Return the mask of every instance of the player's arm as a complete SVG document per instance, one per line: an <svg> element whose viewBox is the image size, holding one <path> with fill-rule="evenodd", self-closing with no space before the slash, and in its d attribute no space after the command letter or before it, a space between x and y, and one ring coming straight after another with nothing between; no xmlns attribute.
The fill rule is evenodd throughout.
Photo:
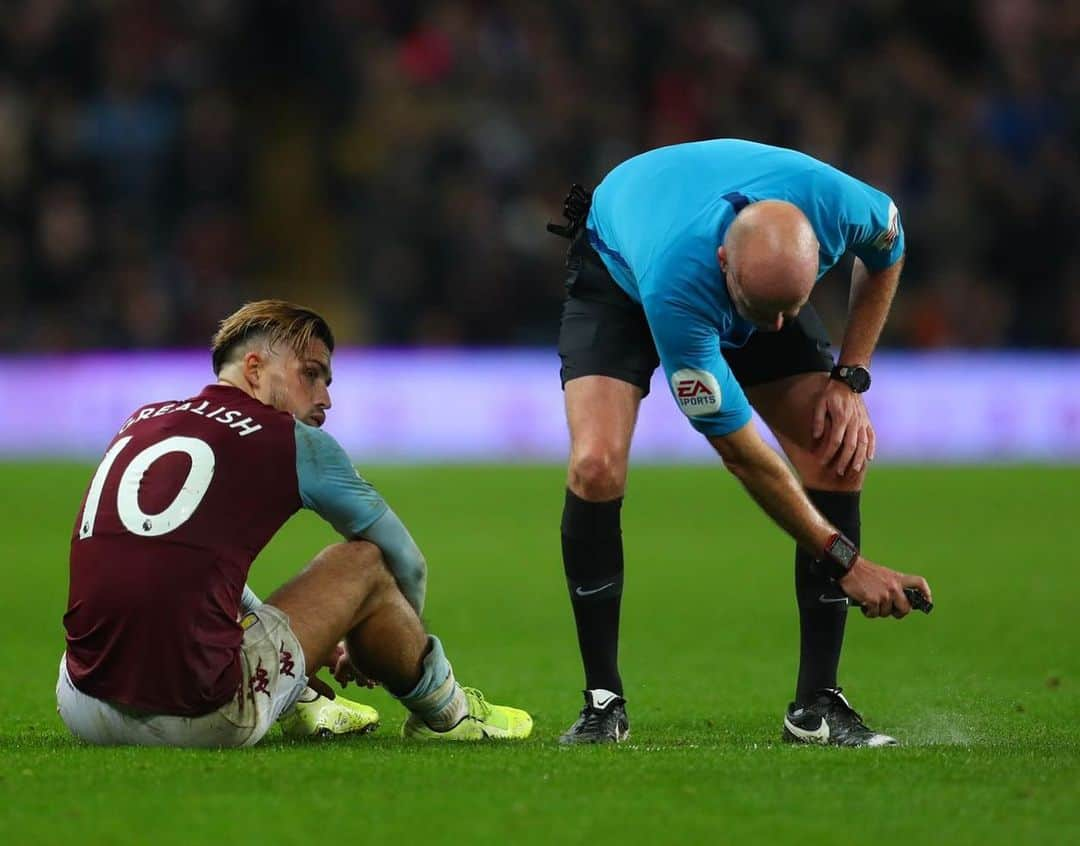
<svg viewBox="0 0 1080 846"><path fill-rule="evenodd" d="M426 594L426 562L419 548L404 525L373 486L356 471L344 450L332 436L322 430L296 422L297 470L300 496L304 506L318 513L345 538L366 540L378 546L401 591L418 614L422 611Z"/></svg>
<svg viewBox="0 0 1080 846"><path fill-rule="evenodd" d="M403 523L389 506L386 511L358 536L369 541L380 548L401 590L418 614L422 612L426 596L427 576L426 559Z"/></svg>

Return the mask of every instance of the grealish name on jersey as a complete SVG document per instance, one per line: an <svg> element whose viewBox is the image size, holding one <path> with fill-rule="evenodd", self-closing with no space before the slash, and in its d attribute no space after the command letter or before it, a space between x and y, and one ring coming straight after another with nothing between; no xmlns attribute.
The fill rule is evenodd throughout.
<svg viewBox="0 0 1080 846"><path fill-rule="evenodd" d="M190 401L177 404L167 403L157 407L148 407L140 410L138 414L129 418L118 431L122 433L132 425L140 421L181 411L185 411L218 421L237 431L241 438L259 431L263 428L261 424L256 424L251 416L245 416L240 419L243 412L219 406L208 412L209 401L204 400L194 405Z"/></svg>

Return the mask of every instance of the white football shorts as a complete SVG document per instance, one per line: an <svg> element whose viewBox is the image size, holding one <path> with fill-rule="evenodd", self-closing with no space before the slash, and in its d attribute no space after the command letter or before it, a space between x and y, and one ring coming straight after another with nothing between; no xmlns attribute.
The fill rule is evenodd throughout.
<svg viewBox="0 0 1080 846"><path fill-rule="evenodd" d="M243 618L244 635L241 650L242 679L237 694L227 703L211 713L197 717L139 714L87 695L76 688L67 674L66 655L61 657L57 689L57 708L62 720L75 736L93 745L122 745L200 747L248 747L259 742L278 718L295 703L307 686L303 652L285 614L273 606L264 604Z"/></svg>

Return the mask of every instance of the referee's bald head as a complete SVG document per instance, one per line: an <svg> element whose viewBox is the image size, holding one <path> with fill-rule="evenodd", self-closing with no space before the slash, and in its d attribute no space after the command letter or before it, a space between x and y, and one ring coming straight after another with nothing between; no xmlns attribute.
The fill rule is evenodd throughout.
<svg viewBox="0 0 1080 846"><path fill-rule="evenodd" d="M718 257L727 277L729 293L738 312L761 329L777 330L805 304L818 274L818 242L810 222L799 208L785 201L765 200L749 204L738 214L726 233L723 245L718 249Z"/></svg>

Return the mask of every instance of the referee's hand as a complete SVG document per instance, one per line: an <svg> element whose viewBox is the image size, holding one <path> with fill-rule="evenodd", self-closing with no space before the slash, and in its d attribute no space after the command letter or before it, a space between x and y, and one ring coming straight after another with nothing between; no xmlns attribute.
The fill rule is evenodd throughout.
<svg viewBox="0 0 1080 846"><path fill-rule="evenodd" d="M839 477L845 477L850 470L854 475L861 472L869 461L874 458L876 437L862 396L853 392L846 384L830 379L815 403L812 428L812 433L815 443L814 452L822 466L833 469Z"/></svg>
<svg viewBox="0 0 1080 846"><path fill-rule="evenodd" d="M890 615L899 619L910 613L913 608L904 593L904 588L917 588L929 602L933 602L932 593L928 584L922 576L903 574L878 565L860 556L845 576L839 580L839 586L849 597L861 605L866 617L882 617Z"/></svg>

